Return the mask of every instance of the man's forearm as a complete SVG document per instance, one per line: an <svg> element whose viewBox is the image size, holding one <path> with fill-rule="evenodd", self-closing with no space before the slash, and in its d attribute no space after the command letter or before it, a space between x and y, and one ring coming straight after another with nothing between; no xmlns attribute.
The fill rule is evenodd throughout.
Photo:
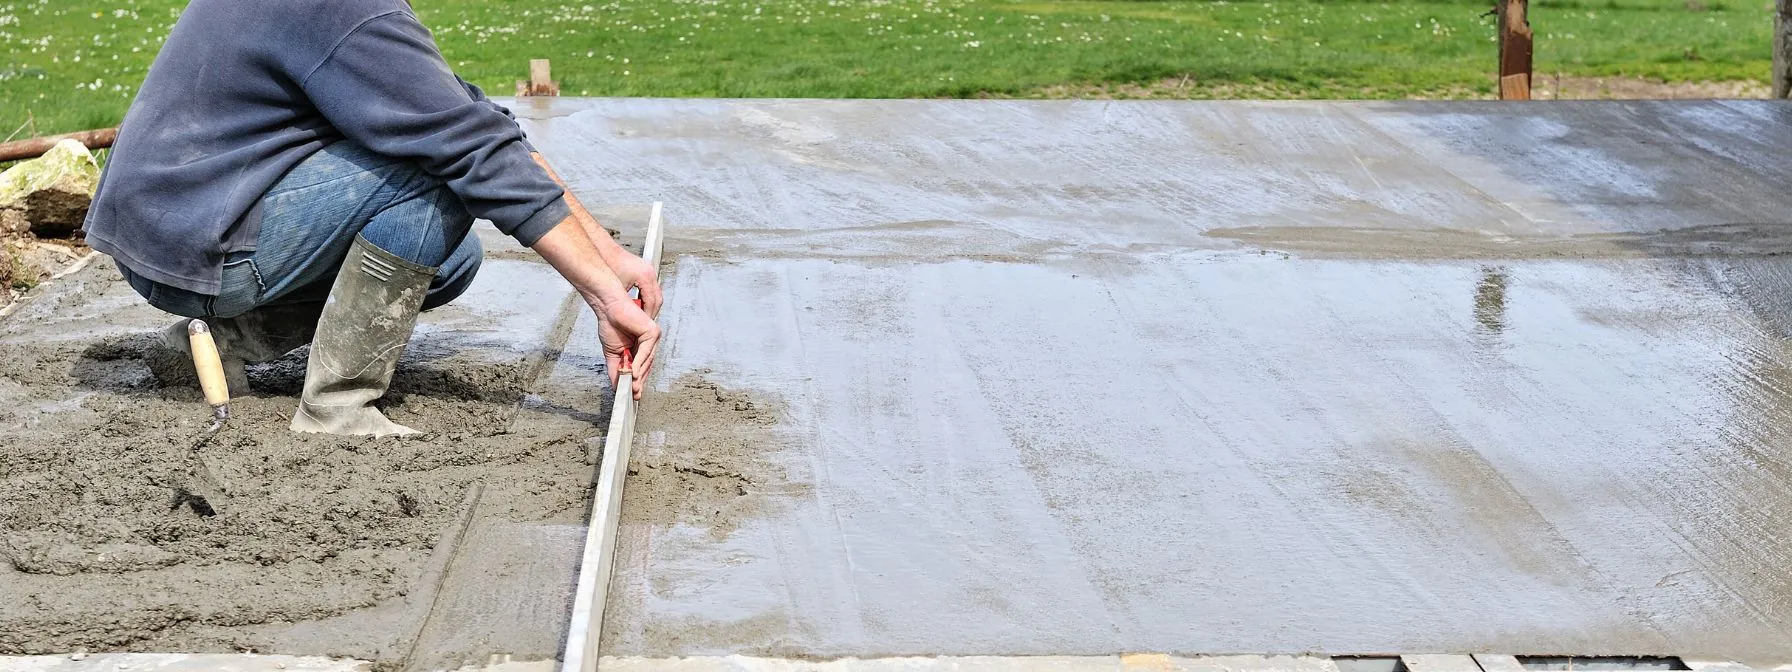
<svg viewBox="0 0 1792 672"><path fill-rule="evenodd" d="M533 153L532 157L564 191L564 197L573 214L573 218L579 221L580 226L589 238L606 264L610 264L617 254L626 252L600 223L594 218L560 177L539 153Z"/></svg>
<svg viewBox="0 0 1792 672"><path fill-rule="evenodd" d="M533 248L580 293L590 305L596 308L614 301L629 301L628 290L613 272L576 217L568 217L536 242Z"/></svg>

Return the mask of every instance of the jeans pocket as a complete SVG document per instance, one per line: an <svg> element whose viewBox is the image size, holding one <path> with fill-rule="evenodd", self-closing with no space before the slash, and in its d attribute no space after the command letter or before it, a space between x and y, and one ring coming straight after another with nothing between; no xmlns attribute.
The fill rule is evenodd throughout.
<svg viewBox="0 0 1792 672"><path fill-rule="evenodd" d="M221 317L235 317L251 310L262 302L267 288L258 267L252 259L245 258L227 262L223 267L219 294L212 303L212 314Z"/></svg>

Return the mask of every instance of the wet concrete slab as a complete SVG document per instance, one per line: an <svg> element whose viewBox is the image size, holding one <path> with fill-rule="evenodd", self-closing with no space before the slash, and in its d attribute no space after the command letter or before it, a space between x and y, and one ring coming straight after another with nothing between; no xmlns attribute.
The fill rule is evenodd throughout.
<svg viewBox="0 0 1792 672"><path fill-rule="evenodd" d="M775 411L775 423L741 440L768 466L736 470L739 502L712 507L729 524L627 511L604 646L616 656L1102 655L1120 652L1338 654L1674 655L1766 665L1792 662L1792 580L1786 577L1791 363L1785 183L1792 109L1778 103L1197 103L904 101L557 101L519 104L533 135L588 202L667 202L668 336L653 394L684 393L699 374L724 398ZM742 451L682 441L678 425L642 432L637 459L670 459L668 445L721 452L681 456L695 469L726 471Z"/></svg>
<svg viewBox="0 0 1792 672"><path fill-rule="evenodd" d="M370 663L346 659L275 655L233 654L78 654L70 656L36 656L0 657L0 672L111 672L119 670L146 672L367 672L373 668Z"/></svg>
<svg viewBox="0 0 1792 672"><path fill-rule="evenodd" d="M347 519L376 515L374 499L319 506L288 494L298 489L334 492L359 473L450 475L398 485L421 516L443 522L394 541L366 541L401 527L385 518L360 542L397 547L380 590L357 578L383 571L328 555L318 562L252 561L213 556L160 566L53 573L16 568L16 545L0 549L0 590L13 608L0 630L9 653L80 653L58 656L0 657L0 670L165 669L375 669L441 669L498 655L521 661L551 660L560 651L582 546L587 467L579 444L602 433L601 366L589 312L551 267L494 249L468 292L451 305L423 314L401 365L389 413L432 434L413 441L354 442L328 437L323 451L285 428L304 369L303 352L250 368L251 390L235 390L233 431L285 445L268 451L273 460L365 452L385 461L370 466L333 463L310 476L283 471L265 484L254 470L218 469L218 487L232 502L183 535L258 523L258 536L291 535L311 514ZM106 259L36 289L1 325L0 405L39 409L0 418L0 446L15 454L42 440L58 458L73 460L89 443L120 437L97 463L70 462L63 472L97 480L119 471L132 483L158 479L157 442L171 440L214 465L255 460L243 438L203 447L196 443L206 410L195 388L172 381L191 368L179 355L167 366L155 354L156 332L176 319L144 304ZM62 506L60 518L123 528L133 515L154 515L161 526L180 526L191 516L169 508L158 493L145 505L120 494L116 509ZM240 536L216 542L219 552L239 552L251 542ZM330 536L314 534L296 547L329 548ZM15 545L27 531L0 524L3 540ZM265 500L297 502L280 509L248 508ZM275 652L288 656L211 655L229 651ZM173 426L168 440L155 432L162 423ZM161 620L142 616L163 611L179 615ZM42 476L10 474L13 483Z"/></svg>

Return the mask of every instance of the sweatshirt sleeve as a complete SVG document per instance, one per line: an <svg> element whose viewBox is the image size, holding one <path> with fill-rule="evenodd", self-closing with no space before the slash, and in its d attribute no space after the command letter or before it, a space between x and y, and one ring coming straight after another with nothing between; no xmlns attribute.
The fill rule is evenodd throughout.
<svg viewBox="0 0 1792 672"><path fill-rule="evenodd" d="M499 230L530 246L571 213L560 188L533 160L519 125L495 104L474 99L471 91L449 68L426 29L409 12L397 11L371 18L349 33L300 85L328 121L351 140L383 155L416 160L425 171L443 180L475 216L491 220Z"/></svg>
<svg viewBox="0 0 1792 672"><path fill-rule="evenodd" d="M457 80L475 102L481 103L489 106L501 113L507 118L515 122L515 117L511 110L490 100L481 88L456 75ZM523 132L523 142L526 148L532 153L538 152L527 136L526 132Z"/></svg>

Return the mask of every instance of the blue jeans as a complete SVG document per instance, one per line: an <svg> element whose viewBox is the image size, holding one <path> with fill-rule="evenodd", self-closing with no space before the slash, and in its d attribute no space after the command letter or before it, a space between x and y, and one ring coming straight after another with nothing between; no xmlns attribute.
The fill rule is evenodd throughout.
<svg viewBox="0 0 1792 672"><path fill-rule="evenodd" d="M444 305L464 292L480 266L483 251L476 236L467 235L474 220L459 198L438 179L427 174L412 162L380 156L347 140L326 147L294 168L264 195L260 203L261 223L256 250L227 256L219 295L211 296L161 284L141 277L120 264L120 269L131 286L157 308L184 317L231 318L264 306L312 303L322 306L353 240L358 234L383 250L420 265L438 268L423 305L423 311Z"/></svg>

